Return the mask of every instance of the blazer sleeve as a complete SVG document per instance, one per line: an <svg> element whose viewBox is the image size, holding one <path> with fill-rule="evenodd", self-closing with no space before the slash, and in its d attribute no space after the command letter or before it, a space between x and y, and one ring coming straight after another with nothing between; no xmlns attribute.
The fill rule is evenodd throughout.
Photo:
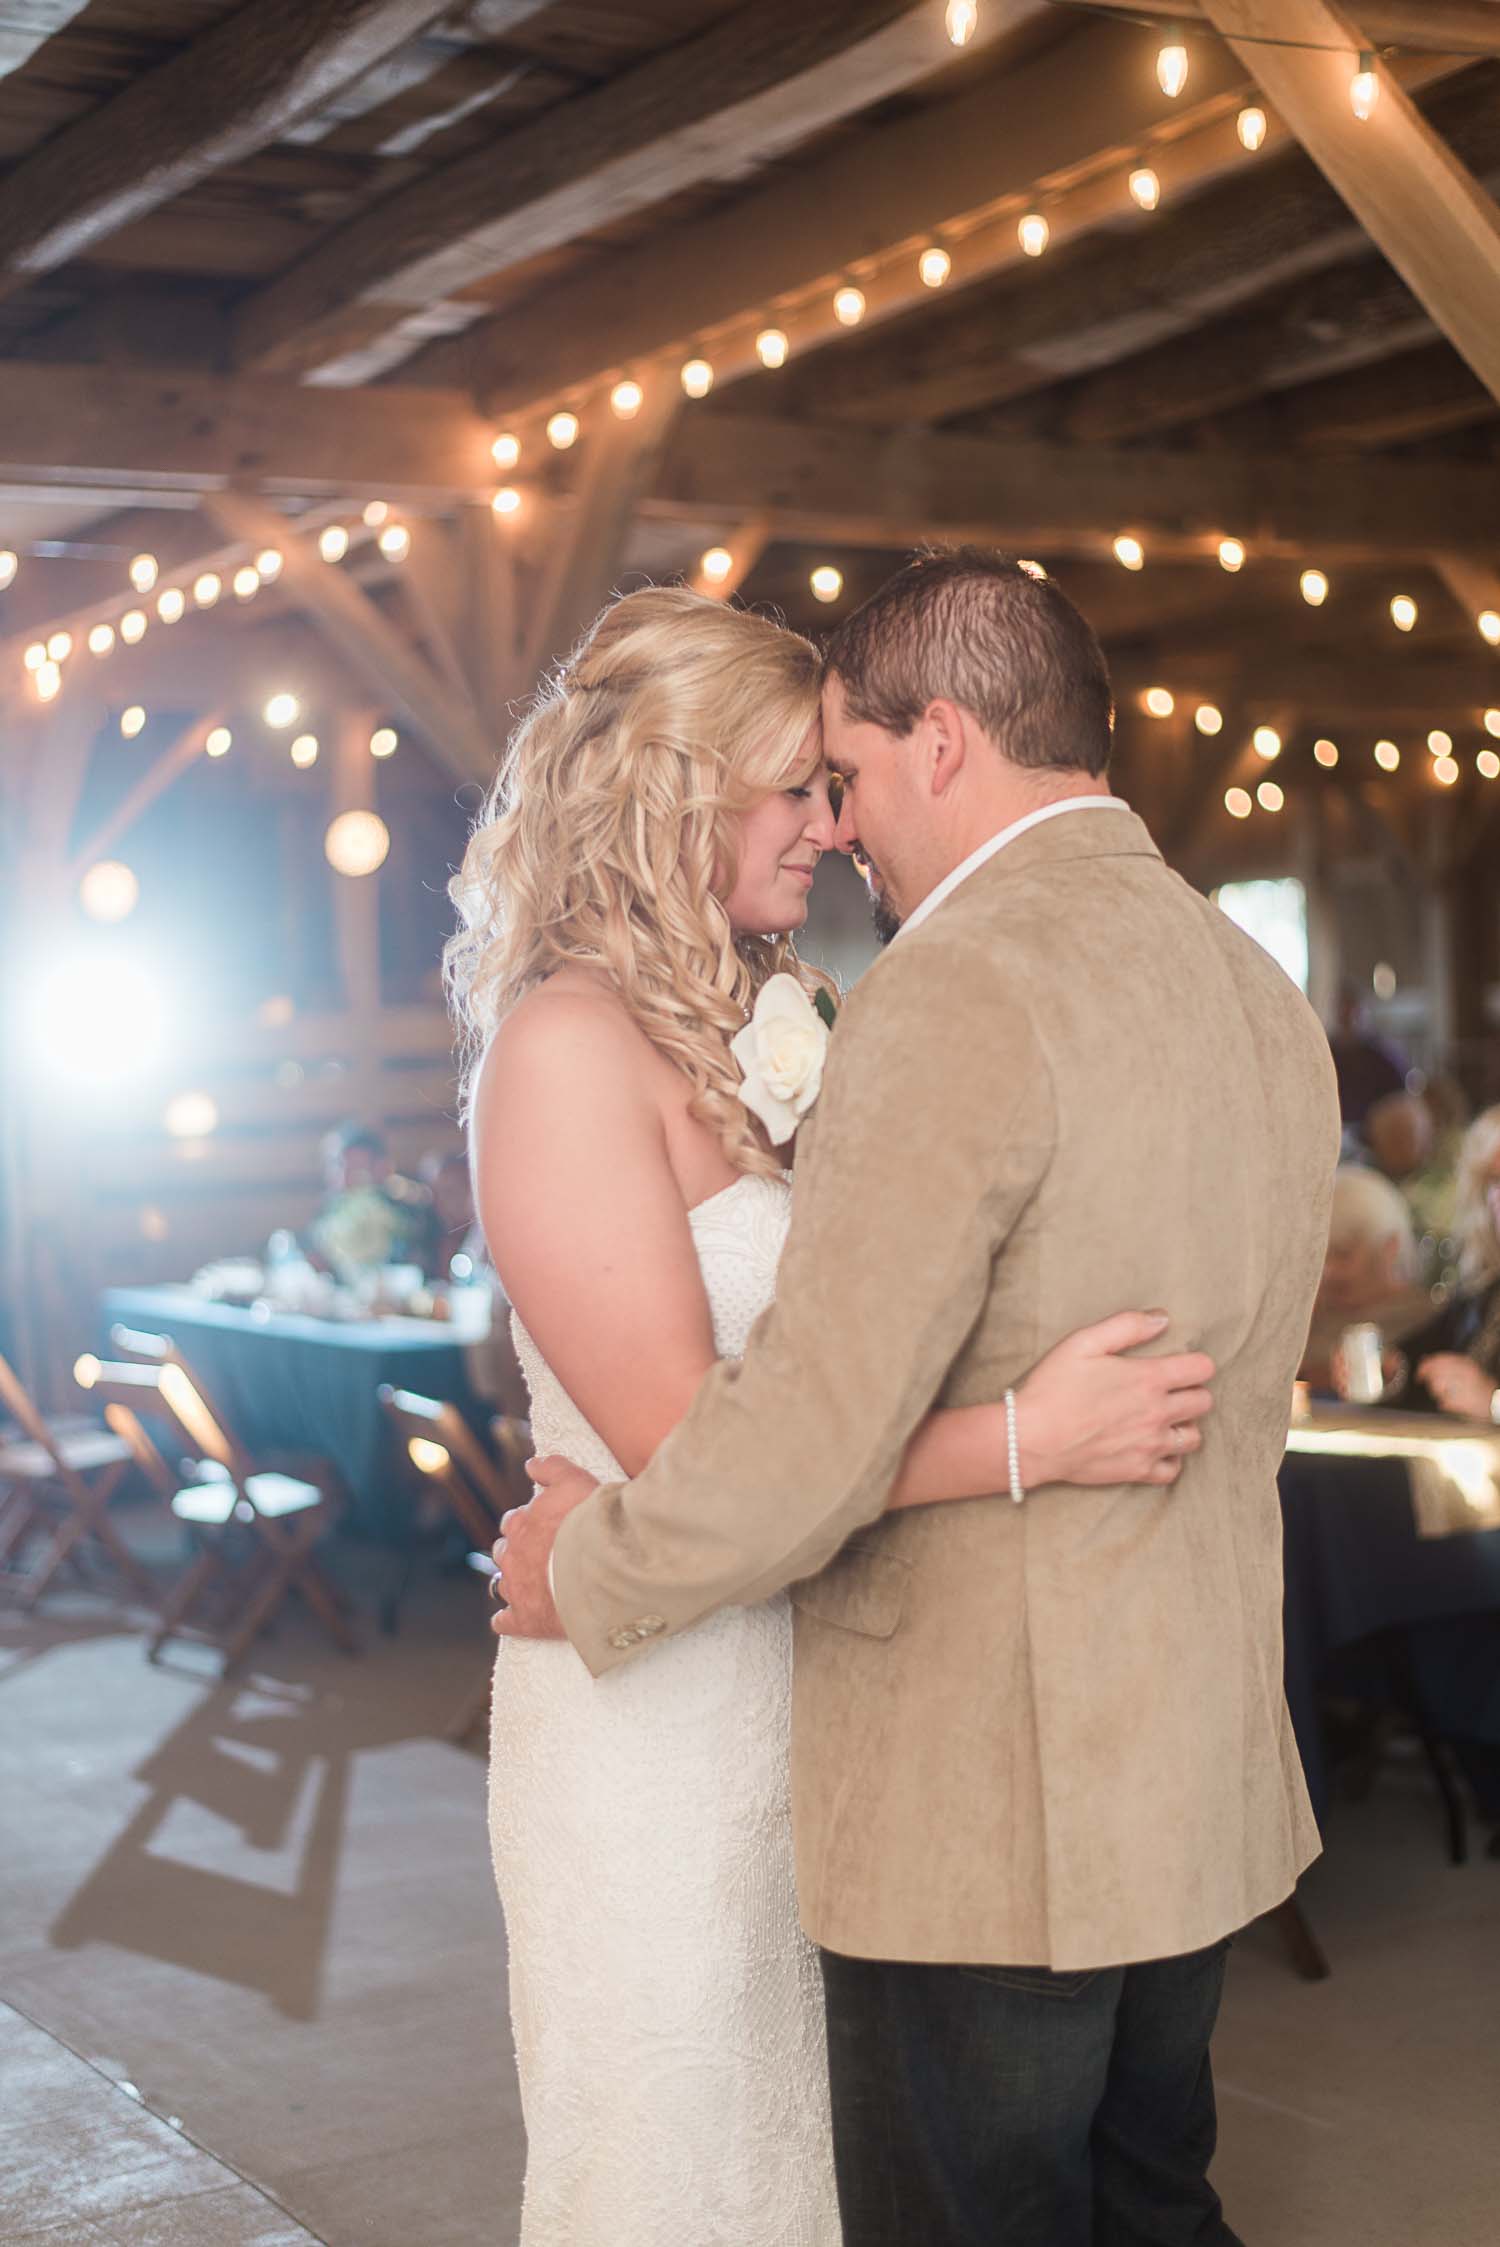
<svg viewBox="0 0 1500 2247"><path fill-rule="evenodd" d="M569 1637L595 1676L726 1604L750 1604L822 1568L857 1527L881 1513L908 1440L929 1409L985 1306L994 1260L1046 1174L1056 1137L1053 1095L1041 1048L1023 1008L984 949L937 942L932 924L892 949L855 988L834 1034L810 1143L799 1148L791 1227L774 1304L756 1325L742 1361L720 1363L705 1379L689 1412L633 1483L602 1488L563 1521L554 1554L555 1601Z"/></svg>

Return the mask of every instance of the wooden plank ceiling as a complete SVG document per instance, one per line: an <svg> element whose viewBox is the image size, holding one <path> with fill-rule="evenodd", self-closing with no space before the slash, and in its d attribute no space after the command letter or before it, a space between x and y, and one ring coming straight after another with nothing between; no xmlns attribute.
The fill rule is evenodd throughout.
<svg viewBox="0 0 1500 2247"><path fill-rule="evenodd" d="M1317 52L1261 44L1287 35L1292 0L1147 0L1126 13L1050 0L984 0L962 53L945 41L940 0L160 0L0 0L0 541L19 561L0 603L0 701L38 718L28 647L131 614L130 557L158 559L143 640L65 662L60 693L116 702L240 678L305 619L366 696L398 706L457 774L481 778L507 707L629 571L695 574L816 630L928 536L975 536L1022 548L1056 570L1098 624L1118 673L1126 786L1183 838L1245 766L1250 728L1274 723L1309 779L1315 737L1340 738L1341 762L1322 779L1407 827L1433 795L1427 733L1448 732L1481 838L1500 836L1500 789L1478 762L1500 691L1493 524L1500 519L1500 225L1500 0L1317 0ZM226 588L277 537L287 563L250 606ZM1185 22L1190 74L1174 100L1156 82L1156 49ZM1380 50L1375 111L1356 123L1347 88L1365 46ZM168 655L153 603L178 585L190 609ZM712 362L712 393L685 400L677 372L689 357ZM383 551L371 501L412 534L409 551ZM556 450L543 429L559 409L579 417L580 442ZM1370 762L1376 737L1399 737L1402 765L1385 776ZM330 524L351 534L348 555L329 565L315 543ZM648 394L624 421L607 403L622 378ZM1026 255L1017 222L1045 219L1046 254ZM197 614L191 588L212 571L227 591ZM842 577L834 604L812 597L815 564ZM1158 207L1140 208L1129 182L1149 166ZM1143 714L1150 686L1174 691L1169 718ZM786 337L786 365L761 363L765 330ZM501 430L522 447L514 470L490 457ZM1121 534L1145 548L1138 573L1113 557ZM1321 606L1302 598L1306 570L1331 581ZM1197 733L1190 713L1211 702L1223 732ZM513 517L490 512L502 481L519 495ZM729 569L701 575L703 552L722 545Z"/></svg>

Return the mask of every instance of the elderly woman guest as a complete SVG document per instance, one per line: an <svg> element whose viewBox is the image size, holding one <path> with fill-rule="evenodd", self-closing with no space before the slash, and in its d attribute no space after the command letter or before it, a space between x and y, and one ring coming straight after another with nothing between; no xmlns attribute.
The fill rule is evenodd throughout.
<svg viewBox="0 0 1500 2247"><path fill-rule="evenodd" d="M1471 1418L1491 1418L1500 1424L1500 1105L1484 1110L1465 1134L1460 1151L1455 1219L1460 1251L1459 1286L1440 1313L1411 1336L1403 1346L1415 1372L1404 1402L1436 1405L1439 1410Z"/></svg>
<svg viewBox="0 0 1500 2247"><path fill-rule="evenodd" d="M1387 1342L1399 1340L1428 1318L1432 1298L1419 1284L1419 1255L1410 1211L1400 1190L1378 1170L1347 1163L1336 1174L1327 1249L1302 1374L1315 1387L1333 1387L1332 1356L1346 1327L1358 1323L1375 1323Z"/></svg>

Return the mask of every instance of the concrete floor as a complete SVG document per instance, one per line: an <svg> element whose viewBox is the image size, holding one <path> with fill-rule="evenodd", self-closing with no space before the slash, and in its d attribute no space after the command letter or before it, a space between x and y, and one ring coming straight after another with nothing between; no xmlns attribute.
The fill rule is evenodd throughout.
<svg viewBox="0 0 1500 2247"><path fill-rule="evenodd" d="M73 1597L31 1621L0 1609L0 2240L24 2247L514 2247L524 2144L506 2026L504 1944L485 1851L482 1762L441 1736L478 1681L486 1645L476 1585L435 1576L417 1583L397 1639L368 1638L362 1660L340 1659L294 1615L227 1687L195 1648L154 1669L105 1603ZM1370 1801L1336 1811L1328 1855L1306 1884L1305 1903L1335 1966L1332 1981L1300 1984L1270 1929L1256 1928L1237 1947L1216 2055L1222 2112L1218 2186L1246 2247L1489 2247L1499 2238L1500 1862L1447 1867L1436 1809L1419 1774L1391 1766Z"/></svg>

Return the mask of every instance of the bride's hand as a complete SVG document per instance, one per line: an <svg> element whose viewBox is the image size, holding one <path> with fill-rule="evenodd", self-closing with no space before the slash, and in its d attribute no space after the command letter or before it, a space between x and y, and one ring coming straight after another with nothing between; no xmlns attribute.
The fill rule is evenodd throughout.
<svg viewBox="0 0 1500 2247"><path fill-rule="evenodd" d="M1176 1482L1186 1458L1203 1445L1201 1423L1213 1408L1208 1385L1217 1368L1202 1352L1141 1359L1122 1354L1160 1338L1169 1322L1165 1314L1128 1312L1073 1333L1042 1358L1015 1391L1023 1484L1029 1489L1049 1482L1105 1486L1128 1484L1169 1485Z"/></svg>

